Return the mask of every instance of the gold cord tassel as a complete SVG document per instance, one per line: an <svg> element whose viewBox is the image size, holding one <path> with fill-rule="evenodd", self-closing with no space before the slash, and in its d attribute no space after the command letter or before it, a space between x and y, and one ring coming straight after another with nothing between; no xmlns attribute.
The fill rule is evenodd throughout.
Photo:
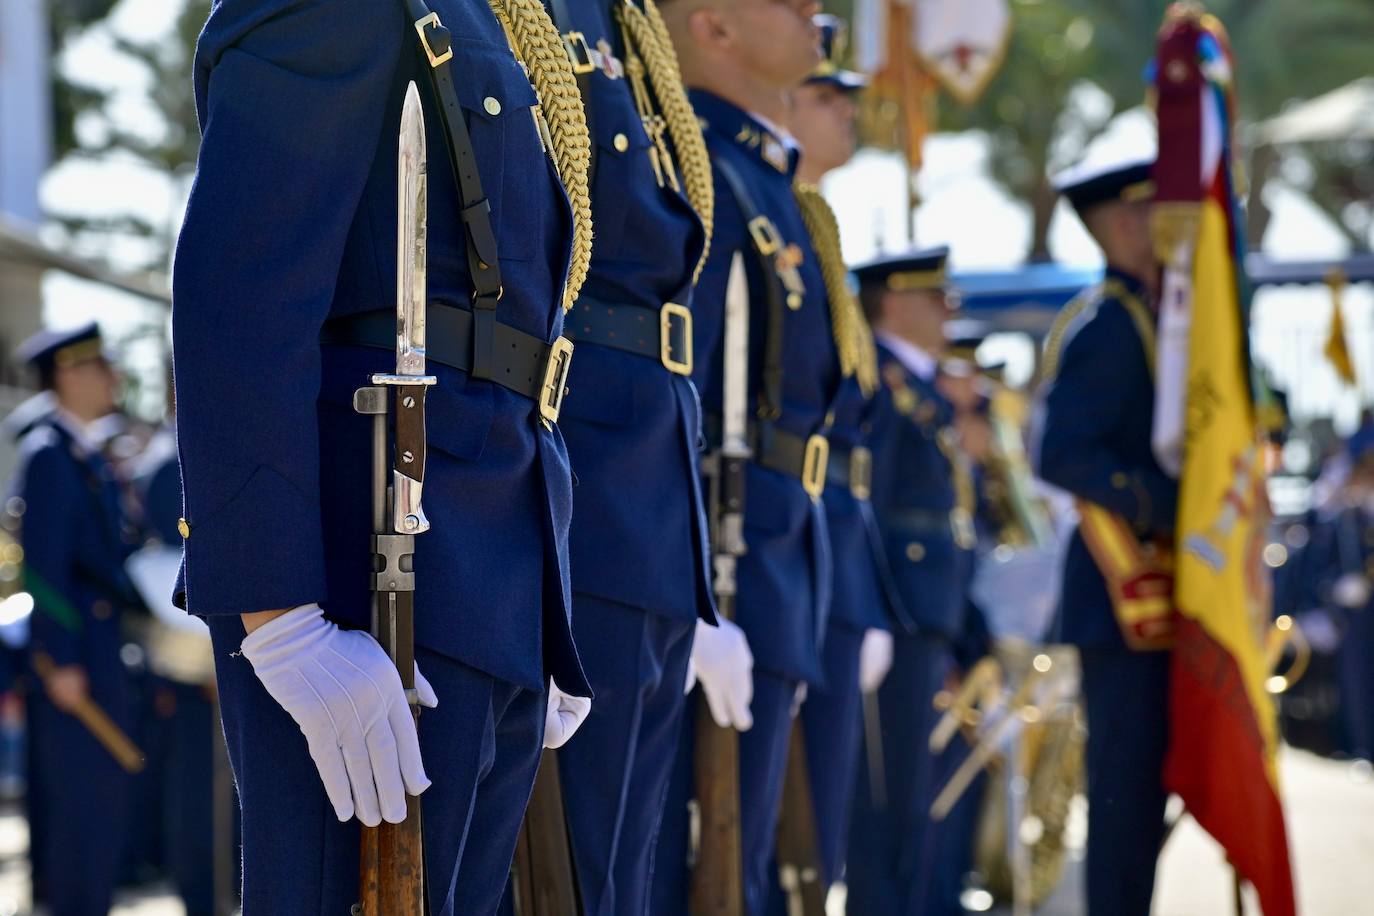
<svg viewBox="0 0 1374 916"><path fill-rule="evenodd" d="M706 241L694 278L698 278L706 260L713 231L714 207L714 187L711 166L701 127L684 89L678 59L665 23L654 0L644 0L644 10L628 0L618 7L622 24L643 60L673 143L688 198L704 226Z"/></svg>
<svg viewBox="0 0 1374 916"><path fill-rule="evenodd" d="M832 210L816 186L798 181L794 186L794 193L819 263L830 305L833 332L843 375L856 377L865 396L871 396L878 388L877 354L871 329L846 281L846 271L841 251L838 223Z"/></svg>
<svg viewBox="0 0 1374 916"><path fill-rule="evenodd" d="M593 232L589 184L591 141L581 98L572 68L560 36L542 3L537 0L490 0L490 5L506 32L513 51L526 70L540 102L540 108L552 142L550 152L572 206L573 216L573 245L563 304L565 312L573 306L590 268Z"/></svg>

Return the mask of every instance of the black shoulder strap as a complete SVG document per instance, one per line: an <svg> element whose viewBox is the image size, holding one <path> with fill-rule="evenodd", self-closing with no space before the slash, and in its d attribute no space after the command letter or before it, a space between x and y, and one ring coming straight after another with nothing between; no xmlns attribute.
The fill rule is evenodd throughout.
<svg viewBox="0 0 1374 916"><path fill-rule="evenodd" d="M461 214L465 229L467 262L473 286L472 306L474 315L472 377L491 378L496 306L502 292L502 279L495 233L492 226L490 204L483 192L476 156L457 95L450 63L453 56L450 33L423 0L401 0L417 35L418 48L428 66L431 82L439 104L447 150L461 202Z"/></svg>
<svg viewBox="0 0 1374 916"><path fill-rule="evenodd" d="M724 177L743 214L754 251L761 267L768 296L768 321L764 352L761 419L774 420L781 414L783 387L783 357L785 308L785 296L774 260L778 250L769 250L769 241L778 242L776 226L758 207L748 186L736 167L724 157L712 157L713 168Z"/></svg>
<svg viewBox="0 0 1374 916"><path fill-rule="evenodd" d="M591 140L591 156L588 168L588 186L594 188L599 149L594 128L595 113L591 93L591 79L594 68L590 60L579 60L571 44L571 35L576 31L567 0L544 0L546 8L560 35L568 52L583 105L586 120ZM610 24L614 27L614 21Z"/></svg>

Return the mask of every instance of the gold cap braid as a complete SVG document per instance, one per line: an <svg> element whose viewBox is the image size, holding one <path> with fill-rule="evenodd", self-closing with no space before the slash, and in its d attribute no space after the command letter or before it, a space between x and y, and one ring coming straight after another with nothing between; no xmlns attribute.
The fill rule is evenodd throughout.
<svg viewBox="0 0 1374 916"><path fill-rule="evenodd" d="M878 389L877 355L871 329L846 281L846 270L841 251L838 223L832 210L815 185L797 181L794 185L794 193L819 263L830 306L833 332L843 376L856 376L863 394L870 396Z"/></svg>
<svg viewBox="0 0 1374 916"><path fill-rule="evenodd" d="M713 232L714 206L714 187L710 161L701 127L685 91L677 56L665 23L654 0L644 0L644 10L629 0L618 7L624 25L644 62L673 142L686 193L705 229L705 244L694 275L697 280L708 256Z"/></svg>
<svg viewBox="0 0 1374 916"><path fill-rule="evenodd" d="M505 29L515 55L525 67L538 97L542 114L552 140L551 154L571 204L573 213L573 245L563 304L565 312L573 306L590 269L593 232L589 184L591 142L584 110L576 79L559 33L540 0L490 0L491 7Z"/></svg>

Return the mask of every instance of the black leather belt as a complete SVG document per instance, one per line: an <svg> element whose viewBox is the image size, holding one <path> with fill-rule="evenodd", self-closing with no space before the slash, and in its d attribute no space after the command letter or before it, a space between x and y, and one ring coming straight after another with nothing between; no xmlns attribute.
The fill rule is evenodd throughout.
<svg viewBox="0 0 1374 916"><path fill-rule="evenodd" d="M573 350L573 343L563 336L551 343L497 321L494 325L490 380L538 403L541 417L549 423L557 421L566 391L566 383ZM426 314L427 359L471 374L473 363L473 313L466 309L430 302ZM327 344L364 346L393 351L396 345L396 313L389 309L364 312L328 320L322 329L321 342Z"/></svg>
<svg viewBox="0 0 1374 916"><path fill-rule="evenodd" d="M960 548L971 549L976 545L976 535L972 520L965 511L957 508L945 511L940 510L912 508L896 510L882 514L883 525L898 532L920 536L951 537Z"/></svg>
<svg viewBox="0 0 1374 916"><path fill-rule="evenodd" d="M843 449L832 446L827 464L827 486L836 486L848 489L857 500L869 500L871 493L872 455L869 449L858 445L852 449Z"/></svg>
<svg viewBox="0 0 1374 916"><path fill-rule="evenodd" d="M564 321L566 334L575 341L596 344L655 359L670 373L689 377L693 369L692 316L689 309L675 303L666 303L655 313L652 309L631 305L612 305L582 295Z"/></svg>
<svg viewBox="0 0 1374 916"><path fill-rule="evenodd" d="M829 442L824 435L799 436L784 430L772 423L762 421L751 424L749 434L753 462L760 466L798 479L809 496L817 501L823 493L827 482L827 468L830 452ZM705 422L708 441L714 445L720 442L720 422L718 417L708 417Z"/></svg>

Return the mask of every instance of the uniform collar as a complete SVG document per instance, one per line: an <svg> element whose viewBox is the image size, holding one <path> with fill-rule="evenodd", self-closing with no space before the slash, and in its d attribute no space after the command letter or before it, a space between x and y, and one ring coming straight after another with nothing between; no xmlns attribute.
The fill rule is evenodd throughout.
<svg viewBox="0 0 1374 916"><path fill-rule="evenodd" d="M790 178L794 176L800 156L799 147L791 135L761 116L751 113L712 93L694 88L689 94L696 113L708 128L727 138L750 155L759 159L778 172Z"/></svg>
<svg viewBox="0 0 1374 916"><path fill-rule="evenodd" d="M938 367L937 360L928 352L904 339L884 330L877 330L874 336L889 350L907 370L924 382L930 382L934 380Z"/></svg>
<svg viewBox="0 0 1374 916"><path fill-rule="evenodd" d="M1145 302L1149 302L1150 298L1145 284L1133 274L1108 263L1105 270L1105 279L1116 280L1125 286L1131 293Z"/></svg>
<svg viewBox="0 0 1374 916"><path fill-rule="evenodd" d="M84 423L77 417L61 406L57 406L52 414L52 422L69 435L77 447L86 457L100 453L99 444L91 433L89 425Z"/></svg>

